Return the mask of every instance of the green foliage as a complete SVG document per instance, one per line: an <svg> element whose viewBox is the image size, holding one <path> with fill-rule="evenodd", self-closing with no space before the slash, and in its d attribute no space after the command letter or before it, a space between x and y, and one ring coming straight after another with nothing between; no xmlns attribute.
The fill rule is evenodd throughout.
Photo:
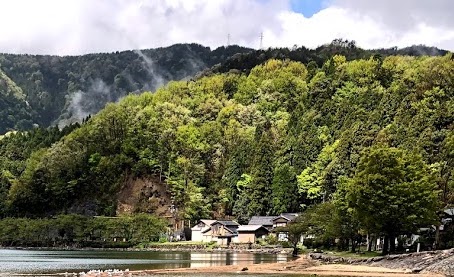
<svg viewBox="0 0 454 277"><path fill-rule="evenodd" d="M3 134L10 130L23 130L32 128L33 124L32 117L33 113L31 108L26 100L26 96L20 87L3 72L0 67L0 134Z"/></svg>
<svg viewBox="0 0 454 277"><path fill-rule="evenodd" d="M273 209L272 214L280 214L286 212L294 212L299 210L299 199L300 201L297 185L296 175L293 167L287 164L285 164L275 168L275 170L272 185L272 205Z"/></svg>
<svg viewBox="0 0 454 277"><path fill-rule="evenodd" d="M44 128L59 122L63 124L80 120L99 111L109 102L114 102L131 93L153 90L172 80L179 80L194 76L210 76L214 73L226 73L251 72L258 80L249 79L245 82L234 73L217 87L229 98L233 97L241 103L249 105L257 95L256 89L260 88L259 94L273 92L257 104L276 110L282 103L290 111L297 104L302 93L306 91L303 79L312 80L318 66L324 65L327 60L337 57L325 65L323 69L327 73L334 73L333 69L345 60L364 59L372 58L373 61L382 62L384 57L392 55L408 55L412 56L431 55L443 55L447 52L433 47L416 46L400 49L365 50L357 47L354 41L337 39L332 42L313 49L301 47L290 50L286 48L276 48L256 51L238 46L220 47L214 50L195 44L178 44L164 48L60 57L56 56L48 56L0 54L0 135L10 130L28 130L37 124ZM279 65L271 64L263 70L253 68L271 59L295 61L283 68ZM279 80L259 82L274 74L282 75ZM390 77L389 72L383 72L382 81ZM309 64L307 69L298 62ZM201 107L198 112L207 111ZM360 71L350 70L353 74Z"/></svg>
<svg viewBox="0 0 454 277"><path fill-rule="evenodd" d="M321 199L325 200L327 196L332 194L336 188L334 183L337 180L329 180L335 169L335 165L337 161L336 153L336 149L339 145L339 141L335 141L332 145L325 146L321 151L315 162L310 166L303 170L301 174L298 177L298 184L300 192L304 193L308 199L320 200Z"/></svg>
<svg viewBox="0 0 454 277"><path fill-rule="evenodd" d="M336 237L346 246L366 233L383 234L386 223L399 233L413 231L416 227L433 225L433 210L452 205L453 185L452 177L454 140L452 125L454 119L453 74L454 63L451 53L441 57L369 57L353 60L333 53L317 67L286 60L271 60L252 69L249 74L234 72L199 78L191 81L172 82L154 92L128 96L116 104L111 104L71 132L38 129L6 136L0 140L0 215L37 217L73 212L89 215L115 215L119 196L127 180L134 178L157 178L172 196L175 218L193 222L203 217L217 217L236 216L240 223L246 223L250 216L303 211L313 224L307 227L327 245L333 245ZM345 42L336 42L332 49L361 51ZM375 209L381 209L389 215L374 219ZM127 230L125 223L116 230ZM371 152L376 159L366 158ZM160 206L150 211L158 213Z"/></svg>
<svg viewBox="0 0 454 277"><path fill-rule="evenodd" d="M418 228L430 223L435 223L437 211L439 207L437 187L429 169L420 156L395 148L378 145L365 150L359 163L354 177L349 180L347 196L348 205L360 221L363 228L372 233L388 235L391 239L401 234L408 232L414 232Z"/></svg>
<svg viewBox="0 0 454 277"><path fill-rule="evenodd" d="M73 214L68 214L50 218L33 219L23 218L5 218L0 220L0 246L65 246L94 247L115 247L132 246L148 242L157 241L165 231L166 224L163 220L151 215L141 214L130 217L117 217L113 218L97 217L89 217Z"/></svg>
<svg viewBox="0 0 454 277"><path fill-rule="evenodd" d="M91 54L80 56L57 56L0 54L0 135L10 130L29 130L36 124L43 127L48 127L58 122L65 123L81 120L90 114L95 114L110 102L114 102L131 93L153 90L172 80L179 80L194 76L198 72L221 62L232 55L251 51L251 49L237 46L221 47L213 50L196 44L179 44L164 48L107 53Z"/></svg>

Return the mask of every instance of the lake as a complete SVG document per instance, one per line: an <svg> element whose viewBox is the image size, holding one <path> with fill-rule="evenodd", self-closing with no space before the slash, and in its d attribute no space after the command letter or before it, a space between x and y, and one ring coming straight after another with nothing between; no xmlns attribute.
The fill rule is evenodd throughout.
<svg viewBox="0 0 454 277"><path fill-rule="evenodd" d="M128 269L133 270L156 269L187 268L226 265L245 265L262 263L281 262L287 261L290 257L284 254L273 255L269 254L237 253L202 253L180 252L157 252L135 251L119 251L107 250L103 251L91 250L58 251L26 250L16 250L2 249L0 252L0 276L10 276L13 274L32 274L36 276L40 274L47 274L67 272L80 272L92 269L106 270L107 269Z"/></svg>

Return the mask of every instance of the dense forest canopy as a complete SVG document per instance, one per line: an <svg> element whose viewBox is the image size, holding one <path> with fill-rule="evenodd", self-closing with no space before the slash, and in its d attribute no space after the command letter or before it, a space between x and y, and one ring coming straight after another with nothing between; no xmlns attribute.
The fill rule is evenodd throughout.
<svg viewBox="0 0 454 277"><path fill-rule="evenodd" d="M172 80L179 80L191 77L200 71L219 63L237 53L245 53L252 50L238 46L220 47L214 50L197 44L179 44L163 48L72 56L28 55L0 54L0 135L9 130L26 130L38 125L42 127L58 124L62 126L79 121L90 114L94 114L104 107L106 103L115 102L130 93L137 93L145 91L152 91Z"/></svg>
<svg viewBox="0 0 454 277"><path fill-rule="evenodd" d="M364 174L381 174L388 171L385 166L374 171L368 167L370 153L378 153L402 168L390 184L399 189L415 181L414 193L436 199L434 205L420 204L425 211L424 223L434 222L435 210L453 204L454 90L454 59L450 53L439 57L377 56L349 61L343 55L336 55L325 61L321 67L308 67L302 63L288 60L270 60L254 68L247 74L234 72L219 74L190 81L171 82L154 93L127 96L117 104L109 104L97 115L61 131L56 128L7 135L0 140L0 215L36 217L71 212L102 215L115 215L118 194L128 177L158 176L166 183L179 217L194 220L206 217L236 216L241 223L253 215L270 215L285 212L298 212L317 203L339 201L339 195L343 195L344 202L357 206L366 191L354 190ZM402 230L414 229L405 225Z"/></svg>
<svg viewBox="0 0 454 277"><path fill-rule="evenodd" d="M140 93L144 91L152 91L172 80L188 79L196 75L201 76L238 70L247 73L254 67L270 59L287 59L302 62L311 70L321 65L335 54L342 54L349 60L363 58L367 59L372 56L383 57L391 55L445 55L446 51L431 47L416 46L400 49L395 48L387 49L365 50L356 46L354 41L338 39L330 43L314 49L295 47L293 49L281 48L254 51L247 48L236 46L220 47L214 50L195 44L179 44L164 48L83 55L84 56L51 56L0 54L0 135L12 130L27 130L37 126L44 127L56 125L62 126L79 121L91 114L95 114L104 107L106 103L115 102L131 93Z"/></svg>

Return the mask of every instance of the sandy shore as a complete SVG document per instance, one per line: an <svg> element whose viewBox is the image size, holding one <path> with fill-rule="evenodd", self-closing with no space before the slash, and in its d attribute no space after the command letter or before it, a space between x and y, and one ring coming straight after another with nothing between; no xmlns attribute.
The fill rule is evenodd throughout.
<svg viewBox="0 0 454 277"><path fill-rule="evenodd" d="M292 274L326 276L352 276L375 277L384 277L388 276L401 277L406 277L417 276L421 277L425 276L440 277L445 275L429 274L420 274L410 273L403 269L392 269L380 267L375 267L359 265L343 265L335 264L323 265L316 261L311 260L304 257L302 257L296 260L283 263L258 264L248 265L246 272L248 273L265 274ZM151 276L157 274L182 273L237 273L242 272L245 266L228 265L230 266L221 266L194 268L171 269L161 270L148 270L131 272L133 276Z"/></svg>

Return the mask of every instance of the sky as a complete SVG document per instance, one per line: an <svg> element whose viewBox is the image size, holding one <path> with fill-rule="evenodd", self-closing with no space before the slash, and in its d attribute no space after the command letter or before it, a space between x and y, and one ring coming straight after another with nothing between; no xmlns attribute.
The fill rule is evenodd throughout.
<svg viewBox="0 0 454 277"><path fill-rule="evenodd" d="M400 47L422 44L454 51L454 0L252 0L38 0L0 0L0 53L15 53L69 55L162 47L178 43L197 43L214 48L227 44L229 35L230 43L253 48L260 48L260 37L263 32L263 48L303 46L313 48L328 43L337 38L355 40L358 46L365 48Z"/></svg>

